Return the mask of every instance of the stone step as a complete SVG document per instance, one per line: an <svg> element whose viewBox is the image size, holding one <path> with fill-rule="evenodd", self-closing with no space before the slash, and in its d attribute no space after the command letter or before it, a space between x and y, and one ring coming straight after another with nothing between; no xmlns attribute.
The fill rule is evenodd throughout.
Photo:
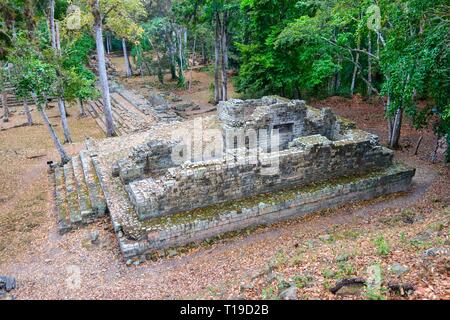
<svg viewBox="0 0 450 320"><path fill-rule="evenodd" d="M103 115L98 113L98 108L95 104L94 102L90 102L89 105L88 110L91 115L95 120L97 124L106 135L107 129L106 131L106 126L104 122Z"/></svg>
<svg viewBox="0 0 450 320"><path fill-rule="evenodd" d="M78 199L81 217L82 217L83 223L87 223L91 221L93 217L94 212L91 203L89 195L89 191L85 181L83 168L82 167L81 161L79 157L72 157L72 167L73 167L75 183L77 188Z"/></svg>
<svg viewBox="0 0 450 320"><path fill-rule="evenodd" d="M113 106L112 107L113 114L113 118L116 128L116 133L121 136L124 132L123 128L122 130L123 124L123 120L119 114L117 112ZM106 125L104 120L103 103L100 101L96 101L92 103L96 112L103 121L104 130L106 133Z"/></svg>
<svg viewBox="0 0 450 320"><path fill-rule="evenodd" d="M78 225L82 223L82 217L81 215L77 189L74 174L72 162L68 162L63 168L64 172L65 183L66 189L66 193L68 205L70 219L70 223L74 226Z"/></svg>
<svg viewBox="0 0 450 320"><path fill-rule="evenodd" d="M96 173L90 156L85 150L80 153L80 160L86 185L88 190L89 195L91 204L94 214L94 216L99 217L105 215L107 211L107 207L105 199Z"/></svg>
<svg viewBox="0 0 450 320"><path fill-rule="evenodd" d="M70 219L68 208L64 175L63 167L56 167L54 176L55 190L55 197L57 216L57 222L60 235L61 234L65 234L71 230Z"/></svg>

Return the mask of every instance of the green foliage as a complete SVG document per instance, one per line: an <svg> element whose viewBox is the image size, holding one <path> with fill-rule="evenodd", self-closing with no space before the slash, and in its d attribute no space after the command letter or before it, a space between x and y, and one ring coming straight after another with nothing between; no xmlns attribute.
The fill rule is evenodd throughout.
<svg viewBox="0 0 450 320"><path fill-rule="evenodd" d="M391 250L389 245L386 239L381 235L374 240L374 241L377 251L378 254L382 256L386 256L389 255Z"/></svg>

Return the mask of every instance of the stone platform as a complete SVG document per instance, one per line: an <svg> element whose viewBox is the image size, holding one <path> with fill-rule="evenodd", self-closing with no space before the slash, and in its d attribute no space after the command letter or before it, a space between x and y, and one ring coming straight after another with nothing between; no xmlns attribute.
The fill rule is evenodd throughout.
<svg viewBox="0 0 450 320"><path fill-rule="evenodd" d="M393 152L380 144L377 136L357 129L354 124L333 114L330 109L318 110L310 107L303 101L290 101L275 97L247 101L235 100L220 104L218 116L202 117L200 141L205 139L204 132L218 132L218 136L225 141L215 158L185 159L181 164L174 161L173 150L181 143L172 133L180 131L193 136L192 141L196 140L195 121L160 122L140 132L130 132L125 136L101 140L88 140L85 150L69 164L56 170L56 197L59 210L59 219L62 232L92 221L108 211L125 259L144 257L155 252L202 241L225 233L299 217L328 208L408 190L416 171L393 161ZM245 129L255 133L255 145L251 144L249 134L235 138L242 140L240 145L227 137ZM279 131L279 148L275 150L270 146L266 151L263 146ZM260 173L275 159L277 170L269 174ZM247 154L256 150L255 156L246 158Z"/></svg>

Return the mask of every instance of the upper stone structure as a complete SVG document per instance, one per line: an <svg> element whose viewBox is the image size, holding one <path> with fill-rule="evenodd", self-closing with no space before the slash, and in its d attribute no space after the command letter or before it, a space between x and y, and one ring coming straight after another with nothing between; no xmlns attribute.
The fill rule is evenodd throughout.
<svg viewBox="0 0 450 320"><path fill-rule="evenodd" d="M174 161L174 149L185 142L179 141L150 141L133 149L129 155L114 164L113 174L120 177L131 200L139 216L143 220L177 213L224 202L294 187L304 186L325 181L329 179L364 173L392 166L393 152L381 146L377 136L357 129L350 123L335 116L330 109L317 110L307 106L304 101L291 101L275 97L266 97L258 100L233 100L219 104L219 124L223 140L220 151L212 159L195 161L188 159L181 164ZM192 146L186 145L183 150Z"/></svg>

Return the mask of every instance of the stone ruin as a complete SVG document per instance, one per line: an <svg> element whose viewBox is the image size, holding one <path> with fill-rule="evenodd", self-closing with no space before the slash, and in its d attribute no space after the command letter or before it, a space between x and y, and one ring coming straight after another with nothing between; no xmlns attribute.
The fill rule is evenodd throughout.
<svg viewBox="0 0 450 320"><path fill-rule="evenodd" d="M354 201L366 200L387 194L405 191L410 187L415 170L393 162L393 152L381 145L377 136L360 130L348 120L338 117L329 109L320 110L307 106L305 102L297 100L291 101L276 97L266 97L258 100L234 100L219 103L218 116L209 117L208 128L201 128L200 139L195 124L182 122L177 129L185 127L178 136L159 138L157 128L145 138L145 142L130 146L126 154L122 153L112 161L109 155L103 157L100 147L88 147L102 187L122 252L126 258L146 255L250 227L272 223ZM200 147L196 146L197 140L204 140ZM167 125L166 129L176 129Z"/></svg>

